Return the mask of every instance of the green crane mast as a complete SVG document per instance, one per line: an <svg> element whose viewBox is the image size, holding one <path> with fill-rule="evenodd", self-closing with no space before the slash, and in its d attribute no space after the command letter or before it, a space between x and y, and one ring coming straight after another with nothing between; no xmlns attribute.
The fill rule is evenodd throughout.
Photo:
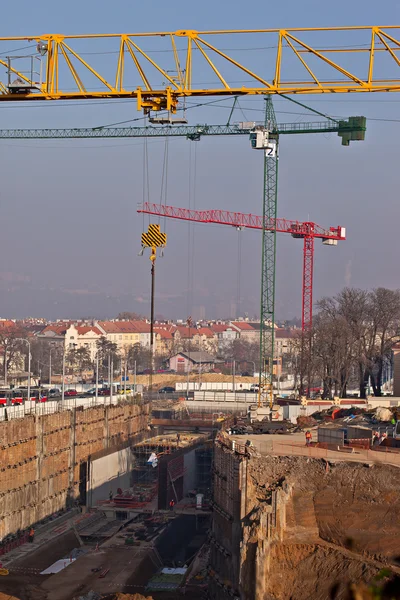
<svg viewBox="0 0 400 600"><path fill-rule="evenodd" d="M276 253L276 227L272 229L266 227L272 222L276 224L277 214L278 168L278 150L279 136L277 132L277 124L272 99L268 96L266 100L265 121L264 125L266 136L265 140L266 146L264 156L263 222L262 243L261 297L260 324L260 360L259 383L259 405L263 405L268 400L271 410L273 403L273 377L274 343L275 305Z"/></svg>

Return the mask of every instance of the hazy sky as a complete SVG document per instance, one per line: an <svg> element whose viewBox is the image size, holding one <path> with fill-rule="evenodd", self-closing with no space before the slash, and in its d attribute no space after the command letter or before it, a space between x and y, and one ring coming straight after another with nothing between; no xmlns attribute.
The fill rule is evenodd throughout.
<svg viewBox="0 0 400 600"><path fill-rule="evenodd" d="M143 140L27 141L0 140L1 190L0 317L44 316L53 317L113 316L122 310L134 310L149 315L149 259L139 256L141 231L150 221L136 213L137 203L143 200ZM281 136L278 214L283 217L314 221L325 226L346 226L349 239L333 249L316 242L315 265L315 298L336 293L343 286L400 288L396 243L400 219L398 195L400 180L399 166L400 102L399 94L303 96L302 101L331 116L366 115L368 120L367 140L344 148L336 135ZM93 33L199 29L400 24L400 4L394 0L337 1L333 4L312 0L277 2L254 0L249 4L233 0L176 1L171 4L154 0L150 3L127 0L70 0L66 2L20 0L9 3L0 24L0 36L23 36L45 33ZM187 223L168 221L165 225L169 240L165 256L157 262L157 313L169 317L199 316L214 317L233 316L240 278L241 308L252 316L259 311L260 263L260 233L252 231L237 232L224 226L192 225L190 246ZM181 139L170 139L166 203L182 207L217 208L262 214L262 154L251 150L246 137L237 138L204 138L198 145ZM140 118L134 101L109 101L97 103L79 102L0 104L0 128L93 126ZM302 241L278 235L277 316L285 319L300 315L301 295ZM166 143L162 139L148 142L151 202L161 201L161 175ZM226 123L232 101L227 99L217 105L187 110L189 123ZM243 38L234 57L271 69L274 50L247 51L255 42ZM281 98L274 100L278 122L316 119L299 107ZM262 120L263 99L242 98L232 121ZM96 56L96 61L104 61L105 70L110 66L111 55ZM238 270L239 236L241 240L241 266ZM9 52L3 41L0 51ZM208 71L197 73L207 79ZM187 105L198 104L193 98ZM363 43L354 37L353 44Z"/></svg>

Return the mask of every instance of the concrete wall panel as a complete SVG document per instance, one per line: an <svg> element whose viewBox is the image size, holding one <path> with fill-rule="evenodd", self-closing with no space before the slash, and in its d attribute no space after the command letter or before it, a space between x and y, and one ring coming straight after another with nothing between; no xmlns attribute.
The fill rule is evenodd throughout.
<svg viewBox="0 0 400 600"><path fill-rule="evenodd" d="M28 527L55 512L65 509L74 499L79 498L81 473L85 473L86 463L91 455L130 439L134 434L147 429L149 414L149 404L136 405L129 402L123 404L63 411L42 415L36 414L0 423L0 542L6 535ZM125 468L121 462L121 472Z"/></svg>

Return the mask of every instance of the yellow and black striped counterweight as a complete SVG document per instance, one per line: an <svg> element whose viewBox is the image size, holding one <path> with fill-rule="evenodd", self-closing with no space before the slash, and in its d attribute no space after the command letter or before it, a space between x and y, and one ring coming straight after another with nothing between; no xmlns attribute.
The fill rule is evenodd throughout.
<svg viewBox="0 0 400 600"><path fill-rule="evenodd" d="M167 235L160 230L160 225L156 224L149 224L148 231L143 233L142 232L141 240L142 248L151 248L152 252L150 258L153 262L156 257L156 252L157 248L162 248L166 247L167 239Z"/></svg>

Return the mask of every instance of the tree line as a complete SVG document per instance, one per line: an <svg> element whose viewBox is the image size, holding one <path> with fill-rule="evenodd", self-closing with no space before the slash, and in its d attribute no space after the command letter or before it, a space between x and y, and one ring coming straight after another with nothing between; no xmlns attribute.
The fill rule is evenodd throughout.
<svg viewBox="0 0 400 600"><path fill-rule="evenodd" d="M365 398L370 384L375 396L382 396L383 375L386 366L391 363L393 344L400 340L400 291L380 288L369 291L346 287L332 298L324 297L317 304L317 313L314 317L312 331L299 338L296 343L296 351L301 355L299 379L310 387L323 383L323 398L334 396L346 397L349 387L358 387L361 398Z"/></svg>

